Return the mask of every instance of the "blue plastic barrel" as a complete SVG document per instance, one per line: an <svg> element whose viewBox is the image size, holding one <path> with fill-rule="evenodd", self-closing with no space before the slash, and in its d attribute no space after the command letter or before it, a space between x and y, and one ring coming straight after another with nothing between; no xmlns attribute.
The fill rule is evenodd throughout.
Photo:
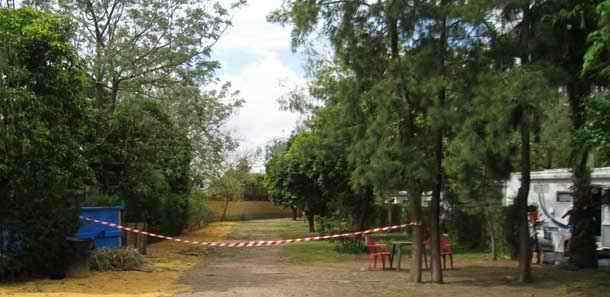
<svg viewBox="0 0 610 297"><path fill-rule="evenodd" d="M121 240L122 231L121 230L104 225L96 223L81 220L81 225L75 236L79 239L94 239L96 248L120 248L122 245L122 238ZM83 207L81 210L81 216L105 221L117 224L121 224L120 220L122 208L118 207Z"/></svg>

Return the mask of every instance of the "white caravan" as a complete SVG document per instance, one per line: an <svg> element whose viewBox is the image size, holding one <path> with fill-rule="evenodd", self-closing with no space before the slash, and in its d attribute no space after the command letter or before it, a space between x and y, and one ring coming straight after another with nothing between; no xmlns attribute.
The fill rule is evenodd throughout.
<svg viewBox="0 0 610 297"><path fill-rule="evenodd" d="M554 169L543 171L531 172L531 184L528 199L528 205L537 205L541 218L543 222L542 227L538 231L538 238L542 241L547 242L552 244L554 251L562 253L566 251L567 243L571 236L568 224L568 216L564 216L568 210L572 209L573 199L571 188L572 184L572 173L567 169ZM600 217L600 231L598 235L598 249L610 249L610 207L607 205L602 205ZM521 173L513 173L510 178L504 185L503 192L505 205L512 205L517 194L520 184ZM608 188L610 185L610 167L598 168L593 170L592 175L591 184Z"/></svg>

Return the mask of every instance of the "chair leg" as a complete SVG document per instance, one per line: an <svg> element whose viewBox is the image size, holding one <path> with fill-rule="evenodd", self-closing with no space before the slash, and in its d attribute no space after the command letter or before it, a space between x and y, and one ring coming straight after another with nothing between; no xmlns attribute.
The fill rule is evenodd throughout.
<svg viewBox="0 0 610 297"><path fill-rule="evenodd" d="M428 269L428 265L427 256L425 253L422 253L422 257L423 255L425 269Z"/></svg>
<svg viewBox="0 0 610 297"><path fill-rule="evenodd" d="M449 254L449 260L451 263L451 269L453 269L453 254Z"/></svg>

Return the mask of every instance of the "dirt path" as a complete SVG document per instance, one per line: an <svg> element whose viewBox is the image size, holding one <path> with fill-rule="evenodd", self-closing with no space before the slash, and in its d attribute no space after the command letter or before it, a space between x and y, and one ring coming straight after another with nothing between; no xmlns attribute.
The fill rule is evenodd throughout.
<svg viewBox="0 0 610 297"><path fill-rule="evenodd" d="M427 283L415 284L408 281L409 277L408 271L366 271L366 256L350 257L333 263L317 262L307 262L295 263L291 254L286 252L286 246L265 248L235 249L219 249L210 251L207 261L200 263L182 277L179 281L182 285L192 288L191 292L177 294L176 297L241 296L255 297L312 296L347 296L351 297L378 296L399 296L470 297L474 296L497 297L521 296L526 297L557 297L568 296L591 297L610 297L610 273L579 272L575 273L537 266L534 269L537 280L534 284L522 285L515 281L516 271L516 263L512 261L493 261L480 257L455 256L456 269L445 272L445 285L430 284L428 271L423 277ZM228 237L232 239L256 239L285 238L289 236L273 229L282 224L294 224L277 220L245 223L239 223ZM301 248L307 253L308 243Z"/></svg>
<svg viewBox="0 0 610 297"><path fill-rule="evenodd" d="M362 261L355 261L351 263L320 265L298 265L290 264L282 255L281 248L274 247L270 248L259 248L231 256L221 255L212 256L209 262L198 266L181 281L193 288L193 293L176 295L180 297L235 296L269 297L290 296L332 296L336 295L363 296L374 296L381 291L389 293L388 283L406 283L408 274L404 273L379 273L366 271L361 267Z"/></svg>

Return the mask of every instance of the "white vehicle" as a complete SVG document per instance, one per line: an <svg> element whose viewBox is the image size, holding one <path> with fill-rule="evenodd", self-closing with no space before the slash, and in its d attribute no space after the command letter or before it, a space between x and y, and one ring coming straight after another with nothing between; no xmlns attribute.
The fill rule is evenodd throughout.
<svg viewBox="0 0 610 297"><path fill-rule="evenodd" d="M553 169L543 171L531 172L531 184L528 199L528 205L535 205L539 208L540 218L543 222L537 233L540 242L545 242L551 244L554 252L562 253L566 251L571 234L568 224L569 216L564 216L573 206L573 198L571 190L572 183L572 173L567 169ZM598 219L600 225L597 243L599 249L610 249L610 206L602 205ZM521 173L513 173L504 186L503 192L505 205L511 205L517 195L520 184ZM610 167L593 169L591 185L600 186L606 189L610 187Z"/></svg>

